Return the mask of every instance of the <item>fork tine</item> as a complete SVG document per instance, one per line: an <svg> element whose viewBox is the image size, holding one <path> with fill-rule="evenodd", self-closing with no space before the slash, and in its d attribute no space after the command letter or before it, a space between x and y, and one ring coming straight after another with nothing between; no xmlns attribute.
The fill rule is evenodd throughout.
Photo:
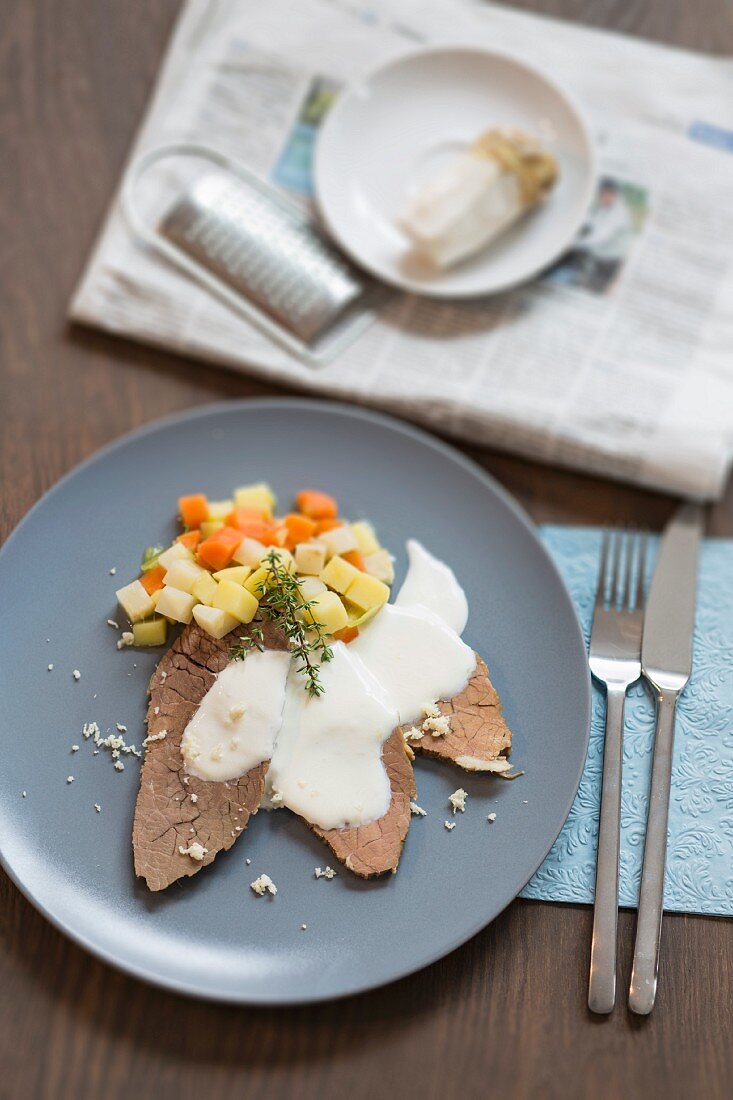
<svg viewBox="0 0 733 1100"><path fill-rule="evenodd" d="M640 538L637 581L635 604L635 608L639 610L644 608L646 596L645 589L646 562L648 543L648 537L647 533L643 533Z"/></svg>
<svg viewBox="0 0 733 1100"><path fill-rule="evenodd" d="M634 605L633 601L634 597L634 568L640 541L637 532L628 532L626 540L625 579L624 585L623 606L629 611L633 610Z"/></svg>
<svg viewBox="0 0 733 1100"><path fill-rule="evenodd" d="M607 578L606 574L610 539L610 534L607 529L603 529L602 534L601 546L598 571L598 576L595 607L603 607L605 603L605 599L607 583Z"/></svg>
<svg viewBox="0 0 733 1100"><path fill-rule="evenodd" d="M610 606L617 609L619 597L618 591L620 568L621 553L623 540L623 535L616 530L613 534L613 550L612 573L610 589Z"/></svg>

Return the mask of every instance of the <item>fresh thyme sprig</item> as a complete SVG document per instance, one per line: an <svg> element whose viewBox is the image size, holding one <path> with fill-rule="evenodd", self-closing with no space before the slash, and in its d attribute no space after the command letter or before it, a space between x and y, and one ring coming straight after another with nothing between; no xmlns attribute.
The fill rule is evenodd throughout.
<svg viewBox="0 0 733 1100"><path fill-rule="evenodd" d="M306 678L306 690L311 697L317 697L325 691L319 674L320 664L330 661L334 653L327 643L322 624L308 620L314 601L304 601L295 577L284 566L273 547L262 561L268 571L258 585L261 617L271 622L283 632L289 641L291 652L300 663L295 670ZM248 635L242 636L238 644L232 646L230 653L233 659L243 659L253 649L264 650L264 637L262 627L254 622Z"/></svg>

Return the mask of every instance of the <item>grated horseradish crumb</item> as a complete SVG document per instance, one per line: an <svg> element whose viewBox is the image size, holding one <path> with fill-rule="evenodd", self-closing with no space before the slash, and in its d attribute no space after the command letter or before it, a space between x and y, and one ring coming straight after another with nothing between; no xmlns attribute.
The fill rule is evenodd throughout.
<svg viewBox="0 0 733 1100"><path fill-rule="evenodd" d="M495 822L497 816L495 812L491 812L487 817L487 821L492 824Z"/></svg>
<svg viewBox="0 0 733 1100"><path fill-rule="evenodd" d="M316 879L323 878L330 880L334 878L337 872L327 865L324 870L320 866L315 868L314 872Z"/></svg>
<svg viewBox="0 0 733 1100"><path fill-rule="evenodd" d="M427 812L416 803L412 800L410 803L410 811L413 816L427 816Z"/></svg>
<svg viewBox="0 0 733 1100"><path fill-rule="evenodd" d="M81 673L78 669L74 669L72 673L72 676L75 681L79 681L81 677Z"/></svg>
<svg viewBox="0 0 733 1100"><path fill-rule="evenodd" d="M263 896L266 892L273 896L277 894L277 888L271 878L266 874L261 874L258 878L253 881L250 885L251 890L258 896Z"/></svg>
<svg viewBox="0 0 733 1100"><path fill-rule="evenodd" d="M431 733L433 737L437 737L446 736L450 731L450 718L446 715L439 715L439 716L426 718L422 727L423 731Z"/></svg>
<svg viewBox="0 0 733 1100"><path fill-rule="evenodd" d="M121 635L116 644L118 650L121 650L126 647L134 645L134 636L132 632L124 631Z"/></svg>
<svg viewBox="0 0 733 1100"><path fill-rule="evenodd" d="M187 848L179 844L179 852L183 855L188 855L192 859L199 862L202 861L208 850L197 841L192 841Z"/></svg>
<svg viewBox="0 0 733 1100"><path fill-rule="evenodd" d="M466 801L468 794L463 788L459 788L449 796L449 802L452 808L453 815L458 811L465 812Z"/></svg>
<svg viewBox="0 0 733 1100"><path fill-rule="evenodd" d="M455 827L455 822L452 822L448 820L444 821L444 826L448 831L452 831Z"/></svg>

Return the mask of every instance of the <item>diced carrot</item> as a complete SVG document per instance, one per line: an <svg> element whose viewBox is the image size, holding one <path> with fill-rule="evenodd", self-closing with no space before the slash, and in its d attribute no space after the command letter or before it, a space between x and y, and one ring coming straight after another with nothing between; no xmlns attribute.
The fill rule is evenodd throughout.
<svg viewBox="0 0 733 1100"><path fill-rule="evenodd" d="M143 573L140 577L140 582L148 594L151 595L155 592L164 587L163 579L166 573L166 569L160 565L155 565L149 570Z"/></svg>
<svg viewBox="0 0 733 1100"><path fill-rule="evenodd" d="M362 553L357 548L340 555L342 558L361 571L366 572L366 565Z"/></svg>
<svg viewBox="0 0 733 1100"><path fill-rule="evenodd" d="M176 541L181 543L190 550L195 551L198 546L201 539L201 533L199 529L186 532L177 537Z"/></svg>
<svg viewBox="0 0 733 1100"><path fill-rule="evenodd" d="M344 525L342 520L335 519L324 519L317 522L316 535L324 533Z"/></svg>
<svg viewBox="0 0 733 1100"><path fill-rule="evenodd" d="M198 548L197 556L200 563L213 570L219 570L228 566L232 559L234 552L241 543L243 537L242 532L232 527L224 526L201 542Z"/></svg>
<svg viewBox="0 0 733 1100"><path fill-rule="evenodd" d="M316 531L317 525L316 521L305 516L295 513L290 513L284 517L283 522L286 533L285 547L291 550L299 543L310 540Z"/></svg>
<svg viewBox="0 0 733 1100"><path fill-rule="evenodd" d="M282 547L286 546L287 534L287 529L281 521L276 521L270 524L260 539L265 546L271 546Z"/></svg>
<svg viewBox="0 0 733 1100"><path fill-rule="evenodd" d="M183 524L190 529L198 528L208 518L209 508L207 498L204 494L194 494L178 498L179 511Z"/></svg>
<svg viewBox="0 0 733 1100"><path fill-rule="evenodd" d="M252 509L236 509L226 517L226 525L239 531L243 537L249 537L263 542L263 537L272 525L259 513Z"/></svg>
<svg viewBox="0 0 733 1100"><path fill-rule="evenodd" d="M314 490L303 490L296 496L297 508L305 515L315 520L330 519L335 519L338 514L338 507L335 499L327 494Z"/></svg>
<svg viewBox="0 0 733 1100"><path fill-rule="evenodd" d="M359 629L355 626L347 626L338 631L333 634L333 638L346 644L354 640L359 634Z"/></svg>

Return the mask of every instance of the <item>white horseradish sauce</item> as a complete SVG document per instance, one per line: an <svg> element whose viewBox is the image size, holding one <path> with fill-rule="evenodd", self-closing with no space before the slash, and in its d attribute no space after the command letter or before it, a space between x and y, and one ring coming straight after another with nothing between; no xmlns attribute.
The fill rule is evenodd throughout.
<svg viewBox="0 0 733 1100"><path fill-rule="evenodd" d="M366 824L386 814L390 801L390 787L382 759L382 746L396 725L416 722L427 703L454 696L464 688L475 668L475 655L459 636L467 617L466 598L450 568L430 555L419 542L408 542L409 572L394 604L385 606L351 644L333 643L333 661L321 665L319 673L325 692L312 699L286 653L251 653L243 662L233 661L218 678L185 731L181 746L188 771L206 780L234 779L271 755L267 779L267 805L285 806L324 829ZM237 673L237 704L242 707L239 753L252 746L245 763L236 770L233 751L225 749L232 734L229 699L220 702L219 684L238 667L252 674ZM223 748L222 760L211 758ZM249 725L259 714L259 724Z"/></svg>

